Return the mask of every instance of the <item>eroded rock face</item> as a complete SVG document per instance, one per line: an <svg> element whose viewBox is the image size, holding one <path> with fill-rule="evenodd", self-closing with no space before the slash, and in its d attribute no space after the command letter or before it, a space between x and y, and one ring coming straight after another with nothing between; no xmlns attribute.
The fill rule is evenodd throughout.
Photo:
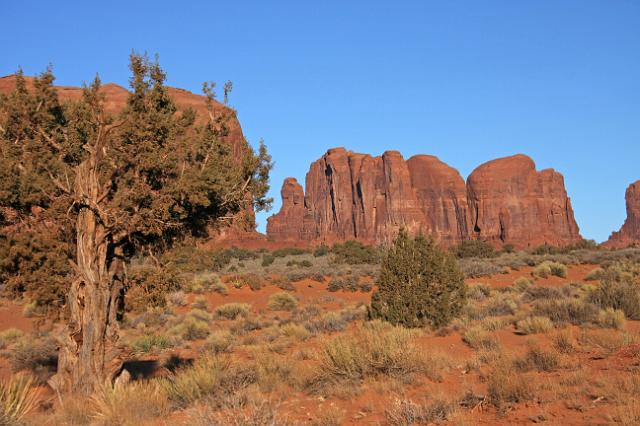
<svg viewBox="0 0 640 426"><path fill-rule="evenodd" d="M368 243L382 243L390 241L401 226L413 233L422 232L432 235L443 245L455 244L468 239L483 239L497 246L509 243L517 247L527 247L542 244L566 245L581 239L574 219L570 201L566 193L562 176L553 170L536 171L532 159L522 155L515 156L489 162L474 171L466 184L458 172L433 156L417 155L405 161L397 151L388 151L379 157L350 152L343 148L335 148L313 163L306 177L306 196L296 180L287 179L282 189L283 203L282 211L268 219L267 234L272 240L303 240L315 243L340 241L355 239Z"/></svg>
<svg viewBox="0 0 640 426"><path fill-rule="evenodd" d="M640 244L640 181L636 181L627 188L625 197L626 201L626 205L627 217L624 224L619 231L613 232L608 241L603 244L607 247L614 248L621 248L630 246Z"/></svg>
<svg viewBox="0 0 640 426"><path fill-rule="evenodd" d="M510 244L520 248L533 247L543 244L561 246L570 244L580 239L579 230L574 218L572 207L564 186L563 176L551 169L536 171L534 161L522 154L491 161L482 165L473 171L467 180L468 200L473 226L471 233L472 237L499 245Z"/></svg>

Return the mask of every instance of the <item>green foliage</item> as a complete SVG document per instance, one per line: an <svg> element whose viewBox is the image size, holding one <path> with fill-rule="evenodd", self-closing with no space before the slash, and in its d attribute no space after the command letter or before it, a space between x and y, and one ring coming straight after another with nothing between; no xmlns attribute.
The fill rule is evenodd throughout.
<svg viewBox="0 0 640 426"><path fill-rule="evenodd" d="M162 350L163 349L170 348L172 345L170 341L166 336L156 335L146 335L140 337L133 342L131 346L134 351L138 353L147 353L152 351L156 349Z"/></svg>
<svg viewBox="0 0 640 426"><path fill-rule="evenodd" d="M328 255L330 251L329 247L325 244L323 243L317 247L316 248L313 253L314 257L320 257Z"/></svg>
<svg viewBox="0 0 640 426"><path fill-rule="evenodd" d="M166 305L166 295L181 288L181 282L177 276L170 271L154 266L141 266L130 269L125 302L126 310L131 311L142 312L148 307L162 307Z"/></svg>
<svg viewBox="0 0 640 426"><path fill-rule="evenodd" d="M627 318L635 320L640 319L640 285L635 278L622 274L618 274L613 271L608 271L601 280L601 284L592 292L588 295L588 300L597 306L603 309L610 308L624 312Z"/></svg>
<svg viewBox="0 0 640 426"><path fill-rule="evenodd" d="M393 245L387 252L382 264L378 286L372 297L370 313L371 318L380 318L395 324L400 324L411 327L429 326L434 327L445 325L452 319L459 314L466 301L466 288L463 276L454 257L437 246L433 240L420 235L415 238L409 237L405 230L401 230Z"/></svg>
<svg viewBox="0 0 640 426"><path fill-rule="evenodd" d="M236 118L232 109L213 109L213 98L209 101L210 119L197 122L195 112L191 108L179 113L165 85L166 76L157 61L150 61L146 56L132 54L130 58L131 88L124 110L113 117L106 113L99 77L85 87L79 100L61 103L53 85L54 77L50 68L34 79L30 89L21 72L17 72L15 91L0 98L0 282L10 295L26 295L40 306L60 307L74 274L68 261L75 256L76 219L81 212L91 210L105 234L105 262L126 260L138 252L159 253L186 238L205 236L211 225L222 225L252 204L257 211L270 208L271 200L266 197L272 160L262 142L256 152L245 140L229 142L229 121ZM199 259L193 268L219 269L226 259L213 255ZM84 200L77 179L83 180L83 185L95 185L99 195L95 200ZM187 255L179 259L190 265L198 256ZM89 168L94 171L95 182L87 182Z"/></svg>
<svg viewBox="0 0 640 426"><path fill-rule="evenodd" d="M272 252L272 256L276 258L281 257L292 256L296 256L305 254L309 254L309 250L293 247L286 247L284 248L278 249Z"/></svg>
<svg viewBox="0 0 640 426"><path fill-rule="evenodd" d="M366 245L356 240L350 240L343 243L335 243L331 249L333 256L332 262L337 263L342 263L354 265L357 264L376 264L380 262L380 251L375 247Z"/></svg>
<svg viewBox="0 0 640 426"><path fill-rule="evenodd" d="M458 258L489 258L496 257L498 253L489 243L479 240L468 240L450 248L451 252Z"/></svg>

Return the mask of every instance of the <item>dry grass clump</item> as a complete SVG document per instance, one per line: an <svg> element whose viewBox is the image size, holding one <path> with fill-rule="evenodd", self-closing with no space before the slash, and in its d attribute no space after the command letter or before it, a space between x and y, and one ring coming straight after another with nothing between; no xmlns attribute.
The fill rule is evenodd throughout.
<svg viewBox="0 0 640 426"><path fill-rule="evenodd" d="M487 284L482 283L473 284L468 286L467 292L467 296L472 300L478 301L483 300L489 296L491 292L491 287Z"/></svg>
<svg viewBox="0 0 640 426"><path fill-rule="evenodd" d="M480 326L473 326L465 331L462 337L463 341L471 347L478 350L481 349L491 350L499 348L499 344L495 337L485 330Z"/></svg>
<svg viewBox="0 0 640 426"><path fill-rule="evenodd" d="M278 404L273 401L262 398L253 398L250 400L229 403L230 407L224 410L219 410L216 405L204 404L189 411L188 420L188 425L199 426L286 426L291 424L286 417L278 413Z"/></svg>
<svg viewBox="0 0 640 426"><path fill-rule="evenodd" d="M279 327L279 333L287 338L291 338L295 340L306 340L311 337L311 333L303 325L291 323L287 323Z"/></svg>
<svg viewBox="0 0 640 426"><path fill-rule="evenodd" d="M55 341L49 337L45 339L22 339L16 344L13 347L10 354L10 362L13 372L27 371L33 374L39 383L45 383L54 373L57 366L57 349Z"/></svg>
<svg viewBox="0 0 640 426"><path fill-rule="evenodd" d="M590 281L599 280L603 278L605 271L602 267L597 267L592 270L589 273L585 278L586 281Z"/></svg>
<svg viewBox="0 0 640 426"><path fill-rule="evenodd" d="M290 311L296 308L298 302L295 296L287 292L279 292L271 295L268 300L268 305L269 309L276 311Z"/></svg>
<svg viewBox="0 0 640 426"><path fill-rule="evenodd" d="M235 303L230 303L221 305L215 308L214 315L218 318L233 320L239 317L247 317L249 314L251 306L249 304L241 303L237 303L233 302Z"/></svg>
<svg viewBox="0 0 640 426"><path fill-rule="evenodd" d="M557 333L552 337L552 341L554 349L560 353L565 354L571 354L575 352L576 348L574 345L574 340L573 336L571 332L567 330L562 330Z"/></svg>
<svg viewBox="0 0 640 426"><path fill-rule="evenodd" d="M373 321L355 330L351 333L338 336L323 343L317 357L320 362L320 379L326 381L361 380L367 377L380 375L407 378L415 373L422 372L433 378L437 379L442 363L432 362L427 362L428 356L414 343L417 332L378 321Z"/></svg>
<svg viewBox="0 0 640 426"><path fill-rule="evenodd" d="M595 322L599 311L597 307L590 303L575 299L561 299L559 300L541 300L536 302L533 308L533 314L537 316L545 316L552 320L556 326L562 326L566 324L580 325Z"/></svg>
<svg viewBox="0 0 640 426"><path fill-rule="evenodd" d="M527 377L517 373L511 365L503 359L492 369L487 378L487 389L488 399L491 404L495 406L498 411L504 413L511 404L533 400L535 398L536 388L534 383Z"/></svg>
<svg viewBox="0 0 640 426"><path fill-rule="evenodd" d="M586 349L603 351L607 355L616 351L625 346L637 343L637 336L629 333L615 330L589 329L583 329L577 338L579 344Z"/></svg>
<svg viewBox="0 0 640 426"><path fill-rule="evenodd" d="M187 303L187 299L185 293L182 291L177 291L175 292L171 292L165 295L166 303L171 306L181 307L186 305Z"/></svg>
<svg viewBox="0 0 640 426"><path fill-rule="evenodd" d="M210 332L210 326L209 324L212 319L212 315L202 309L194 309L177 320L178 321L176 325L169 329L168 334L175 336L179 336L186 340L196 340L206 338Z"/></svg>
<svg viewBox="0 0 640 426"><path fill-rule="evenodd" d="M140 337L133 341L131 345L132 349L137 353L146 353L150 352L154 350L161 350L169 348L173 346L171 341L168 337L160 335L146 335Z"/></svg>
<svg viewBox="0 0 640 426"><path fill-rule="evenodd" d="M531 316L517 322L516 327L519 333L528 335L531 334L541 333L545 333L549 331L554 328L554 324L549 318L542 316Z"/></svg>
<svg viewBox="0 0 640 426"><path fill-rule="evenodd" d="M90 416L95 422L91 424L108 425L136 426L153 419L169 413L169 402L161 385L156 381L137 381L122 385L105 384L99 387L89 401Z"/></svg>
<svg viewBox="0 0 640 426"><path fill-rule="evenodd" d="M517 358L513 361L514 366L520 371L524 372L533 370L541 372L550 372L556 370L559 364L559 359L557 354L553 352L545 350L537 346L531 346L523 357Z"/></svg>
<svg viewBox="0 0 640 426"><path fill-rule="evenodd" d="M0 349L3 349L12 344L16 342L25 335L21 330L14 328L10 328L0 332Z"/></svg>
<svg viewBox="0 0 640 426"><path fill-rule="evenodd" d="M611 328L620 330L624 329L626 321L624 311L611 308L607 308L600 311L598 315L597 322L601 327L606 328Z"/></svg>
<svg viewBox="0 0 640 426"><path fill-rule="evenodd" d="M12 425L23 424L25 417L33 411L37 406L40 400L40 395L38 390L34 387L35 381L32 376L24 374L18 374L13 376L7 381L0 382L0 424L5 425Z"/></svg>
<svg viewBox="0 0 640 426"><path fill-rule="evenodd" d="M180 370L161 382L167 396L172 403L179 407L185 407L194 402L207 397L221 398L226 395L232 394L239 389L257 381L255 373L241 365L232 363L228 357L207 354L196 360L194 364ZM214 403L211 398L208 403Z"/></svg>
<svg viewBox="0 0 640 426"><path fill-rule="evenodd" d="M513 286L517 291L524 292L534 284L530 280L525 277L519 277L513 282Z"/></svg>
<svg viewBox="0 0 640 426"><path fill-rule="evenodd" d="M390 426L410 426L416 424L431 424L434 422L442 422L447 420L455 409L455 405L452 402L441 399L429 400L424 400L420 404L408 399L395 399L391 406L385 411L385 418Z"/></svg>
<svg viewBox="0 0 640 426"><path fill-rule="evenodd" d="M203 351L211 352L215 353L230 352L232 351L235 338L233 334L228 330L216 330L210 334L202 348Z"/></svg>
<svg viewBox="0 0 640 426"><path fill-rule="evenodd" d="M567 274L567 269L566 265L558 262L550 261L544 261L534 268L533 275L540 278L546 278L550 276L557 276L562 278L566 278Z"/></svg>

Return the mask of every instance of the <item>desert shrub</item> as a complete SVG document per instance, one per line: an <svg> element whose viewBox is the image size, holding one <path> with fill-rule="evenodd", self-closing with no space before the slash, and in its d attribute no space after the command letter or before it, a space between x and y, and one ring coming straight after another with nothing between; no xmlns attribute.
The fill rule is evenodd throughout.
<svg viewBox="0 0 640 426"><path fill-rule="evenodd" d="M271 295L268 300L268 305L269 309L273 310L284 311L289 311L294 309L297 305L297 299L292 294L285 292L279 292Z"/></svg>
<svg viewBox="0 0 640 426"><path fill-rule="evenodd" d="M311 334L303 325L291 323L287 323L279 327L279 331L281 335L291 338L295 340L305 340L309 338Z"/></svg>
<svg viewBox="0 0 640 426"><path fill-rule="evenodd" d="M57 347L56 342L52 339L48 338L43 340L23 339L14 346L10 354L10 363L13 372L27 371L33 374L39 383L44 383L55 373L57 365Z"/></svg>
<svg viewBox="0 0 640 426"><path fill-rule="evenodd" d="M580 345L589 349L595 349L602 350L608 353L614 352L625 346L637 343L637 339L635 335L615 330L589 329L583 329L577 337L577 340Z"/></svg>
<svg viewBox="0 0 640 426"><path fill-rule="evenodd" d="M623 329L625 325L625 315L623 311L614 309L610 307L600 311L598 315L597 321L599 326L606 328Z"/></svg>
<svg viewBox="0 0 640 426"><path fill-rule="evenodd" d="M558 300L548 299L550 300L541 300L536 302L533 307L533 314L537 316L545 316L552 320L554 324L561 326L568 323L578 325L595 322L599 311L597 307L590 303L579 300L570 299Z"/></svg>
<svg viewBox="0 0 640 426"><path fill-rule="evenodd" d="M182 291L174 291L176 292L172 292L168 293L165 297L166 301L166 303L177 307L181 307L186 305L187 301L185 293Z"/></svg>
<svg viewBox="0 0 640 426"><path fill-rule="evenodd" d="M514 372L512 367L508 366L506 362L502 361L494 368L488 376L487 383L487 394L488 400L500 413L504 413L508 404L517 403L533 400L535 396L535 388L532 381L519 375Z"/></svg>
<svg viewBox="0 0 640 426"><path fill-rule="evenodd" d="M320 371L325 380L360 380L370 376L380 375L398 377L405 377L414 373L425 371L426 366L423 351L414 344L414 333L410 330L377 321L373 321L356 330L348 335L340 335L322 344L318 356L321 365Z"/></svg>
<svg viewBox="0 0 640 426"><path fill-rule="evenodd" d="M125 296L125 307L128 311L143 312L149 307L161 307L166 305L166 294L180 290L181 286L181 282L177 275L168 270L156 267L146 266L138 266L130 270L128 276L127 290Z"/></svg>
<svg viewBox="0 0 640 426"><path fill-rule="evenodd" d="M497 274L501 272L503 268L486 259L472 258L465 258L458 261L460 268L466 277L471 278L475 278Z"/></svg>
<svg viewBox="0 0 640 426"><path fill-rule="evenodd" d="M249 313L251 308L249 304L239 303L230 303L221 305L215 308L214 313L215 317L233 320L240 316L243 317L247 317Z"/></svg>
<svg viewBox="0 0 640 426"><path fill-rule="evenodd" d="M36 312L38 305L37 301L33 300L29 301L24 305L22 313L25 318L29 318L33 317Z"/></svg>
<svg viewBox="0 0 640 426"><path fill-rule="evenodd" d="M192 273L214 271L221 271L228 265L232 259L230 252L223 250L213 251L196 247L195 245L185 244L163 253L162 260L162 264L172 264L176 270Z"/></svg>
<svg viewBox="0 0 640 426"><path fill-rule="evenodd" d="M263 267L267 267L273 264L275 260L275 256L274 256L270 254L267 253L263 254L261 265Z"/></svg>
<svg viewBox="0 0 640 426"><path fill-rule="evenodd" d="M262 288L264 284L262 278L255 274L240 274L229 277L229 280L235 288L240 288L244 286L248 286L251 290L256 291Z"/></svg>
<svg viewBox="0 0 640 426"><path fill-rule="evenodd" d="M145 353L150 352L154 350L160 350L172 347L172 343L168 337L160 335L146 335L140 337L133 341L131 346L134 351L138 353Z"/></svg>
<svg viewBox="0 0 640 426"><path fill-rule="evenodd" d="M194 276L192 280L187 284L183 286L184 290L190 293L194 293L199 294L210 290L217 291L222 284L218 275L211 273L201 273Z"/></svg>
<svg viewBox="0 0 640 426"><path fill-rule="evenodd" d="M552 340L554 349L560 353L565 354L569 354L574 353L576 349L573 343L574 339L570 331L561 331L553 336Z"/></svg>
<svg viewBox="0 0 640 426"><path fill-rule="evenodd" d="M531 316L517 322L516 327L519 332L523 334L545 333L549 331L554 328L553 322L549 318L541 316Z"/></svg>
<svg viewBox="0 0 640 426"><path fill-rule="evenodd" d="M287 291L295 291L295 289L293 285L292 284L291 279L287 276L280 276L282 277L277 277L272 280L272 284L281 289Z"/></svg>
<svg viewBox="0 0 640 426"><path fill-rule="evenodd" d="M343 243L335 243L331 249L333 256L332 261L336 263L344 263L352 265L361 264L376 264L380 262L380 251L375 247L366 245L356 240L350 240Z"/></svg>
<svg viewBox="0 0 640 426"><path fill-rule="evenodd" d="M22 374L12 376L8 381L0 381L0 423L4 425L18 425L25 424L26 417L36 409L41 398L38 389L35 388L35 382L32 376Z"/></svg>
<svg viewBox="0 0 640 426"><path fill-rule="evenodd" d="M505 327L506 325L510 324L510 320L503 318L488 317L481 320L480 325L482 329L491 332L499 330Z"/></svg>
<svg viewBox="0 0 640 426"><path fill-rule="evenodd" d="M550 351L547 351L537 346L531 346L523 357L514 359L514 366L520 371L525 371L535 370L541 372L550 372L555 370L559 364L558 355Z"/></svg>
<svg viewBox="0 0 640 426"><path fill-rule="evenodd" d="M513 287L518 291L523 292L533 285L533 283L528 279L524 277L518 277L513 283Z"/></svg>
<svg viewBox="0 0 640 426"><path fill-rule="evenodd" d="M494 336L489 333L480 326L475 326L468 329L464 332L462 337L463 341L471 347L475 349L481 349L490 350L495 349L499 347L498 343Z"/></svg>
<svg viewBox="0 0 640 426"><path fill-rule="evenodd" d="M169 334L174 335L178 335L186 340L195 340L202 339L208 336L210 332L210 328L209 323L212 319L211 314L203 310L198 309L194 309L187 314L183 316L181 321L171 328L169 330Z"/></svg>
<svg viewBox="0 0 640 426"><path fill-rule="evenodd" d="M556 288L551 287L547 287L533 286L533 285L525 289L523 293L523 301L528 302L541 299L561 299L565 297L562 291Z"/></svg>
<svg viewBox="0 0 640 426"><path fill-rule="evenodd" d="M167 396L177 407L185 407L194 402L209 396L208 403L215 404L213 397L221 398L234 392L239 388L256 381L257 377L249 371L242 370L240 365L232 363L228 357L220 355L206 354L199 358L190 366L180 369L161 382Z"/></svg>
<svg viewBox="0 0 640 426"><path fill-rule="evenodd" d="M0 332L0 349L4 349L9 345L16 342L19 339L25 335L21 330L14 328L10 328Z"/></svg>
<svg viewBox="0 0 640 426"><path fill-rule="evenodd" d="M534 268L533 275L540 278L546 278L552 275L564 278L567 276L567 269L566 265L557 262L549 261L544 261Z"/></svg>
<svg viewBox="0 0 640 426"><path fill-rule="evenodd" d="M494 247L485 241L475 240L466 240L455 246L451 246L450 250L457 258L489 258L496 257L498 254Z"/></svg>
<svg viewBox="0 0 640 426"><path fill-rule="evenodd" d="M603 309L610 308L623 311L627 318L635 320L640 319L640 293L638 284L629 280L617 280L609 275L604 277L600 285L589 295L588 300L597 306Z"/></svg>
<svg viewBox="0 0 640 426"><path fill-rule="evenodd" d="M470 299L479 301L484 299L490 295L491 291L491 287L487 284L473 284L467 287L467 294Z"/></svg>
<svg viewBox="0 0 640 426"><path fill-rule="evenodd" d="M597 267L592 270L589 273L585 278L585 281L588 281L599 280L603 278L605 271L602 267Z"/></svg>
<svg viewBox="0 0 640 426"><path fill-rule="evenodd" d="M135 426L169 413L169 404L166 396L159 383L152 381L135 381L122 385L102 384L90 399L90 410L92 418L96 424L110 425Z"/></svg>
<svg viewBox="0 0 640 426"><path fill-rule="evenodd" d="M233 397L229 404L225 403L225 410L220 410L217 404L211 404L209 400L205 401L204 405L199 406L195 409L189 411L188 420L187 424L195 426L272 426L281 425L286 426L292 424L288 420L286 416L281 416L278 412L278 403L261 397L248 397L244 396L238 397Z"/></svg>
<svg viewBox="0 0 640 426"><path fill-rule="evenodd" d="M194 301L191 306L193 309L197 309L201 310L206 311L208 312L210 309L209 304L207 300L204 296L198 296Z"/></svg>
<svg viewBox="0 0 640 426"><path fill-rule="evenodd" d="M456 407L450 402L441 399L431 400L426 400L419 404L407 399L396 399L385 411L385 418L390 426L408 426L416 424L432 424L435 422L443 422L447 420Z"/></svg>
<svg viewBox="0 0 640 426"><path fill-rule="evenodd" d="M516 313L519 307L519 300L511 294L498 292L488 299L482 306L480 313L480 317L489 316L495 316L512 315Z"/></svg>
<svg viewBox="0 0 640 426"><path fill-rule="evenodd" d="M331 292L335 292L341 290L354 292L358 290L361 286L357 277L350 275L341 278L339 277L333 277L328 285L327 290Z"/></svg>
<svg viewBox="0 0 640 426"><path fill-rule="evenodd" d="M409 237L405 230L401 230L393 245L386 253L377 284L377 290L373 293L369 313L371 318L380 318L392 323L412 327L428 326L439 327L446 324L459 314L466 302L466 287L463 276L453 256L439 248L432 239L420 235L414 238Z"/></svg>
<svg viewBox="0 0 640 426"><path fill-rule="evenodd" d="M320 257L328 255L330 251L329 247L323 243L315 249L313 253L314 257Z"/></svg>
<svg viewBox="0 0 640 426"><path fill-rule="evenodd" d="M202 348L203 351L217 353L230 352L233 346L234 341L234 337L232 333L228 330L217 330L210 334Z"/></svg>
<svg viewBox="0 0 640 426"><path fill-rule="evenodd" d="M277 258L277 257L298 256L306 254L308 254L310 250L292 247L287 247L289 248L284 248L278 249L272 252L272 255Z"/></svg>
<svg viewBox="0 0 640 426"><path fill-rule="evenodd" d="M300 260L291 260L286 263L287 268L288 267L295 267L308 268L313 266L313 263L309 260L304 260L298 261Z"/></svg>
<svg viewBox="0 0 640 426"><path fill-rule="evenodd" d="M352 309L348 308L340 311L332 311L322 314L318 319L317 315L305 322L305 326L311 333L326 332L332 332L341 331L345 329L348 323L364 318L366 312L361 309Z"/></svg>

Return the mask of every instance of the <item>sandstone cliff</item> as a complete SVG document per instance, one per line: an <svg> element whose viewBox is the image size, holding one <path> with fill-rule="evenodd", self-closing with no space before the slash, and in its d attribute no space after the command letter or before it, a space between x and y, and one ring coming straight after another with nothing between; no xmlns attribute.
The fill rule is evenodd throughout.
<svg viewBox="0 0 640 426"><path fill-rule="evenodd" d="M619 231L613 233L608 240L603 244L607 247L614 248L620 248L629 246L635 244L640 244L640 181L636 181L627 188L625 197L626 201L626 205L627 217L623 225Z"/></svg>
<svg viewBox="0 0 640 426"><path fill-rule="evenodd" d="M570 201L566 193L562 176L553 170L536 171L533 161L523 154L493 161L479 167L472 173L466 183L457 171L433 156L417 155L406 161L397 151L388 151L379 157L354 153L342 148L335 148L313 163L306 177L306 195L300 185L292 178L287 179L282 189L283 204L281 211L268 219L267 234L274 241L288 241L304 240L312 243L341 241L355 239L368 243L379 243L391 240L401 226L414 233L421 231L432 235L443 244L449 245L470 239L483 239L495 245L512 244L518 247L527 247L541 244L566 245L581 239L574 219Z"/></svg>

